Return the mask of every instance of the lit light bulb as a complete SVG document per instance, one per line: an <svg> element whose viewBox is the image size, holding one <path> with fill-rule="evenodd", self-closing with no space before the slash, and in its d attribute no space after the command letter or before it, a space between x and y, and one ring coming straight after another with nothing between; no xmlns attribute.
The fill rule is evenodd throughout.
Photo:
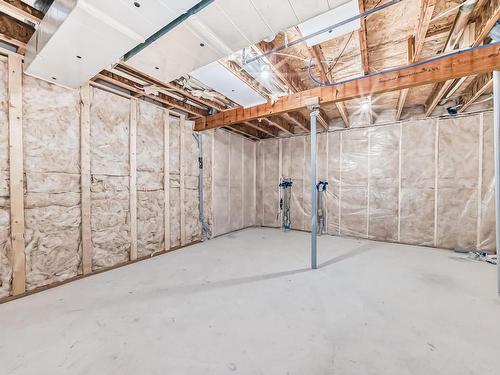
<svg viewBox="0 0 500 375"><path fill-rule="evenodd" d="M261 69L261 78L266 81L270 79L271 75L270 69L268 65L263 65Z"/></svg>
<svg viewBox="0 0 500 375"><path fill-rule="evenodd" d="M367 99L362 102L360 107L362 112L369 112L371 109L371 103L370 99Z"/></svg>

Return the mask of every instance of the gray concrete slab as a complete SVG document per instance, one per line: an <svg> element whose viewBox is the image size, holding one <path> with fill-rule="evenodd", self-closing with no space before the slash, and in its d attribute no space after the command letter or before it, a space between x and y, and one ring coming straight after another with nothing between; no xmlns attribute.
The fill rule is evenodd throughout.
<svg viewBox="0 0 500 375"><path fill-rule="evenodd" d="M78 281L0 306L0 373L5 375L58 374L176 374L281 374L285 375L350 374L424 374L429 375L498 374L500 370L500 323L500 302L497 297L495 267L485 263L464 260L451 251L324 236L319 238L319 270L310 271L309 234L300 232L283 233L272 229L247 229L172 253Z"/></svg>

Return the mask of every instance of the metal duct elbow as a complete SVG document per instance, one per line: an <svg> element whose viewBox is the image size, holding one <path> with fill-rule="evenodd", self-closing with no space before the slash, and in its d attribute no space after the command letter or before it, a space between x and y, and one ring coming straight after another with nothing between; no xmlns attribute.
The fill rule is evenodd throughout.
<svg viewBox="0 0 500 375"><path fill-rule="evenodd" d="M462 4L456 17L450 33L447 40L446 45L444 52L448 52L456 48L473 13L478 2L478 0L467 0Z"/></svg>

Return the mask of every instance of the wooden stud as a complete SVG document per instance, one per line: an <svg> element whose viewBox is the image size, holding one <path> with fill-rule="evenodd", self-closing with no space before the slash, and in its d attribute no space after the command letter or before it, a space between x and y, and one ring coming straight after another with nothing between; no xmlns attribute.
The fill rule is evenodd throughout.
<svg viewBox="0 0 500 375"><path fill-rule="evenodd" d="M482 188L483 170L483 166L484 130L484 113L481 113L480 116L479 132L478 157L478 177L477 200L477 211L476 234L476 249L480 251L481 245L481 241L482 209Z"/></svg>
<svg viewBox="0 0 500 375"><path fill-rule="evenodd" d="M133 98L130 101L130 116L129 139L129 153L130 151L129 160L129 196L130 202L129 206L130 210L130 233L131 237L130 260L137 260L137 182L137 109L138 103L137 99Z"/></svg>
<svg viewBox="0 0 500 375"><path fill-rule="evenodd" d="M164 137L163 141L164 147L164 181L163 179L164 187L164 250L166 251L170 250L170 240L171 236L170 231L170 112L166 109L163 114L164 124Z"/></svg>
<svg viewBox="0 0 500 375"><path fill-rule="evenodd" d="M359 30L359 39L361 59L362 70L364 75L370 74L369 64L368 47L367 39L367 35L366 18L362 17L360 21L361 26ZM365 7L364 0L358 0L360 13L365 13Z"/></svg>
<svg viewBox="0 0 500 375"><path fill-rule="evenodd" d="M180 143L179 147L180 161L180 174L179 178L180 194L180 234L181 246L186 243L185 222L185 179L184 160L185 134L186 120L184 115L181 115L180 122Z"/></svg>
<svg viewBox="0 0 500 375"><path fill-rule="evenodd" d="M92 251L91 228L91 197L90 144L91 133L90 130L90 115L91 89L88 83L80 88L80 107L81 111L80 124L80 138L81 188L81 208L82 220L81 224L82 246L82 270L84 275L92 273Z"/></svg>
<svg viewBox="0 0 500 375"><path fill-rule="evenodd" d="M434 179L435 177L434 190L434 227L433 246L437 248L438 224L438 191L439 183L438 177L439 165L439 136L440 122L437 118L435 128L435 147L434 154L435 158L434 163L435 174Z"/></svg>
<svg viewBox="0 0 500 375"><path fill-rule="evenodd" d="M214 213L215 191L215 150L215 134L217 130L211 131L211 150L210 154L211 160L211 203L212 211L211 209L212 215L212 232L214 236L217 235L217 223L216 216Z"/></svg>
<svg viewBox="0 0 500 375"><path fill-rule="evenodd" d="M403 127L402 123L399 123L399 134L398 157L398 214L397 237L397 241L400 242L401 234L401 213L402 191L402 147L403 131Z"/></svg>
<svg viewBox="0 0 500 375"><path fill-rule="evenodd" d="M22 76L23 72L22 57L15 55L8 55L8 66L9 110L8 114L9 120L9 146L10 168L10 210L11 232L12 264L13 269L12 284L12 295L18 295L26 292L26 264L24 232L25 228L24 213L24 181L23 158L23 124L22 119L23 111L22 106L23 102L22 95Z"/></svg>

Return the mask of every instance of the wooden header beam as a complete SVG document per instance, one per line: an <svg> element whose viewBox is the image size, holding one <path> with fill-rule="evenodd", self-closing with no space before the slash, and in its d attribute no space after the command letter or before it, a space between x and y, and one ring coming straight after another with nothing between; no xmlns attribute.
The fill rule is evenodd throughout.
<svg viewBox="0 0 500 375"><path fill-rule="evenodd" d="M418 65L403 67L399 69L370 75L357 79L344 82L334 86L318 87L280 98L274 104L270 102L250 108L237 108L196 120L195 130L201 131L269 116L296 111L306 107L308 99L312 97L318 97L321 104L350 100L356 98L362 97L429 84L470 75L486 73L500 68L500 44L497 43L482 47L463 51L422 62Z"/></svg>

